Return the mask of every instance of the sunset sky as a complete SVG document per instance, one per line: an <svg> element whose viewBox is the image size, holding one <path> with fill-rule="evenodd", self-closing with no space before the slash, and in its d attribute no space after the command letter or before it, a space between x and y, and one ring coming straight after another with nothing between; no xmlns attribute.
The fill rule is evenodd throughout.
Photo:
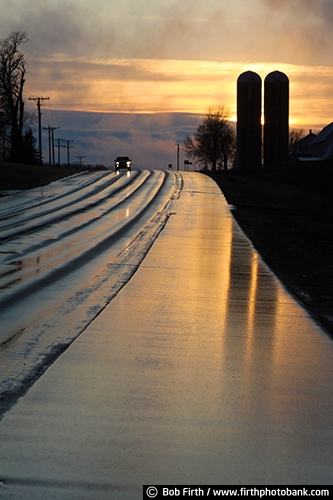
<svg viewBox="0 0 333 500"><path fill-rule="evenodd" d="M182 142L185 134L191 132L208 108L221 103L227 107L234 118L236 110L236 82L239 74L249 69L258 72L263 79L272 70L284 71L290 79L290 127L319 130L333 120L333 0L206 0L202 2L191 0L1 0L0 39L4 38L14 30L27 31L30 41L22 47L28 64L24 99L38 96L51 97L45 105L43 125L57 125L82 148L76 154L87 154L90 162L105 161L108 154L105 149L113 139L114 152L127 149L143 161L146 157L150 167L165 168L165 162L173 162L174 142ZM26 105L33 110L33 101Z"/></svg>

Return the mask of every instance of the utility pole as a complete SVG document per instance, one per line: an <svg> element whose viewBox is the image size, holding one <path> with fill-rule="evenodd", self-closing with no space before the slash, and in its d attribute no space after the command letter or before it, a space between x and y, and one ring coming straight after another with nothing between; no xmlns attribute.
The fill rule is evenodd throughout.
<svg viewBox="0 0 333 500"><path fill-rule="evenodd" d="M56 130L60 128L61 127L53 127L49 126L47 127L43 127L44 130L48 130L49 146L49 165L55 165L54 145L54 130Z"/></svg>
<svg viewBox="0 0 333 500"><path fill-rule="evenodd" d="M82 159L84 159L87 157L85 156L74 156L79 159L80 168L82 165Z"/></svg>
<svg viewBox="0 0 333 500"><path fill-rule="evenodd" d="M179 143L176 143L177 149L177 171L179 171L179 156L180 148Z"/></svg>
<svg viewBox="0 0 333 500"><path fill-rule="evenodd" d="M64 141L64 139L60 138L56 138L58 151L58 165L60 168L60 150L61 146L60 145L60 141Z"/></svg>
<svg viewBox="0 0 333 500"><path fill-rule="evenodd" d="M54 145L54 130L60 129L60 127L49 127L51 128L52 140L52 155L53 163L52 161L53 166L55 166L55 162Z"/></svg>
<svg viewBox="0 0 333 500"><path fill-rule="evenodd" d="M70 148L72 148L75 146L70 146L70 143L75 141L73 140L69 140L63 139L64 142L66 142L67 146L66 145L67 149L67 165L69 168L70 162Z"/></svg>
<svg viewBox="0 0 333 500"><path fill-rule="evenodd" d="M29 98L29 100L32 100L37 102L38 115L39 131L39 163L41 164L43 163L42 152L42 136L41 117L41 103L45 100L49 100L49 97L46 98L42 97L38 97L36 98Z"/></svg>
<svg viewBox="0 0 333 500"><path fill-rule="evenodd" d="M48 130L48 141L49 157L49 166L51 166L51 131L50 126L46 127L43 127L43 130Z"/></svg>

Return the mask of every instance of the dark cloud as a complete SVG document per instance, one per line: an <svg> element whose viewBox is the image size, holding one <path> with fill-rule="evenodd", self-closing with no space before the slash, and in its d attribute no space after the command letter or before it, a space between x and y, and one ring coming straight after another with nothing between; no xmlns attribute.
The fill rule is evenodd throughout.
<svg viewBox="0 0 333 500"><path fill-rule="evenodd" d="M333 41L333 33L332 29L333 17L333 0L260 0L263 6L269 10L269 13L265 12L265 17L267 17L267 25L271 31L272 35L276 37L276 50L278 55L284 51L285 55L284 61L307 64L318 64L329 65L333 63L332 45Z"/></svg>
<svg viewBox="0 0 333 500"><path fill-rule="evenodd" d="M169 1L131 0L125 4L114 5L107 2L99 2L100 8L92 2L88 4L83 4L74 0L0 0L0 6L5 15L0 22L0 31L4 37L13 30L23 30L28 33L31 41L28 49L31 56L52 58L55 54L66 54L70 57L78 57L155 58L194 59L198 58L215 59L219 54L220 50L217 39L227 19L227 14L221 9L219 0L206 0L203 4L193 0Z"/></svg>
<svg viewBox="0 0 333 500"><path fill-rule="evenodd" d="M276 10L281 11L285 10L287 11L300 12L302 8L302 17L307 16L310 12L311 16L319 17L323 17L324 14L328 12L332 12L333 8L332 1L330 0L266 0L260 0L265 4Z"/></svg>
<svg viewBox="0 0 333 500"><path fill-rule="evenodd" d="M132 32L130 36L131 56L134 57L174 59L204 59L208 60L219 59L221 55L221 47L220 43L221 35L225 30L225 26L228 20L227 11L221 8L221 2L214 0L208 0L201 2L190 0L183 0L159 5L159 16L148 16L138 20L132 27ZM145 12L145 2L141 2L142 12Z"/></svg>
<svg viewBox="0 0 333 500"><path fill-rule="evenodd" d="M186 136L193 133L201 119L199 115L187 113L180 113L144 114L124 114L52 111L52 113L45 109L43 115L43 126L53 125L57 123L60 128L57 132L59 137L74 140L74 147L71 151L72 162L75 156L84 155L88 163L101 164L108 166L113 166L113 159L120 154L127 154L132 157L135 166L142 168L149 168L166 169L171 162L175 165L176 151L176 143L182 143ZM45 159L48 159L47 138L46 134L43 142ZM64 150L62 161L66 161L66 155ZM37 136L37 129L34 134Z"/></svg>
<svg viewBox="0 0 333 500"><path fill-rule="evenodd" d="M57 2L46 0L0 0L1 9L5 14L0 21L0 28L1 38L5 37L12 31L27 31L30 41L27 47L27 53L36 57L45 57L50 59L58 54L67 55L71 57L86 56L100 51L104 53L105 44L112 44L113 34L105 29L99 18L99 14L93 10L93 7L83 7L70 0L61 0Z"/></svg>
<svg viewBox="0 0 333 500"><path fill-rule="evenodd" d="M128 140L132 137L130 132L125 130L121 131L115 131L110 133L111 137L112 137L123 140Z"/></svg>
<svg viewBox="0 0 333 500"><path fill-rule="evenodd" d="M59 55L78 60L91 57L98 59L127 58L235 61L272 61L306 64L333 64L332 42L333 0L248 0L248 8L244 9L244 0L227 1L209 0L202 2L195 0L129 0L117 3L100 0L85 2L77 0L0 0L1 13L0 26L0 39L13 30L23 30L27 32L31 41L27 46L27 54L32 58L42 58L50 60ZM127 73L129 69L124 67L122 71L125 79L132 76Z"/></svg>

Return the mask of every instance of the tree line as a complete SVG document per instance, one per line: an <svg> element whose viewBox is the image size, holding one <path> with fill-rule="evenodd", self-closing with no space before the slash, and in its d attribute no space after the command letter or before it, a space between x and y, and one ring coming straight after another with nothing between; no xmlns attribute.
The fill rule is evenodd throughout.
<svg viewBox="0 0 333 500"><path fill-rule="evenodd" d="M39 163L38 152L36 148L36 140L33 135L31 127L31 116L25 110L23 95L26 73L26 63L24 53L20 50L20 46L28 41L27 33L18 31L11 33L8 37L0 41L0 149L2 160L6 160L18 163L27 163L34 164Z"/></svg>

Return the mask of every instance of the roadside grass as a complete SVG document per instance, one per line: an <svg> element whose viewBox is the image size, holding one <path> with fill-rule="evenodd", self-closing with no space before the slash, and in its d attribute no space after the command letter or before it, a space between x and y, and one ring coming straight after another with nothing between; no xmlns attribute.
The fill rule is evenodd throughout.
<svg viewBox="0 0 333 500"><path fill-rule="evenodd" d="M72 175L78 172L82 172L82 169L74 167L65 168L52 167L45 165L32 165L18 164L6 162L2 162L0 165L0 191L9 190L22 190L41 186L70 175Z"/></svg>

